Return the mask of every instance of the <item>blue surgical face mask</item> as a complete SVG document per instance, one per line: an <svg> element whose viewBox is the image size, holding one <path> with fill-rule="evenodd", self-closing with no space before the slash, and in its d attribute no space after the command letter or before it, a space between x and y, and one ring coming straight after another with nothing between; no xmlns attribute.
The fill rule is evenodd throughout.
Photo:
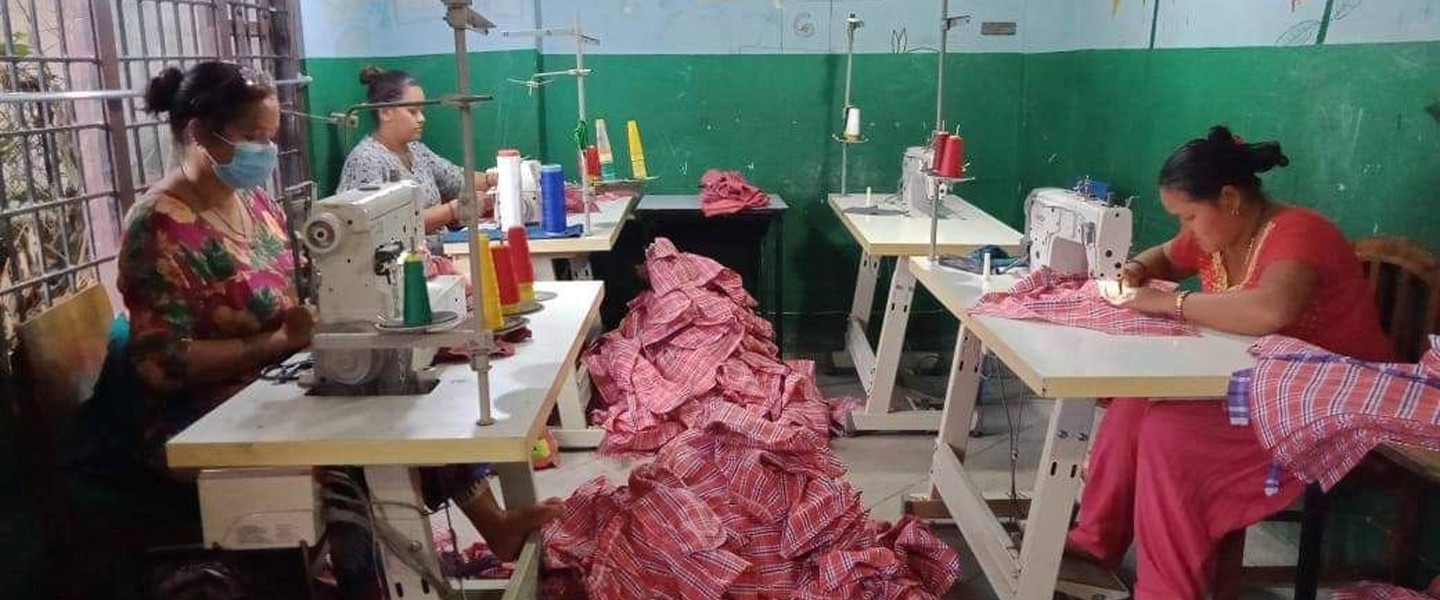
<svg viewBox="0 0 1440 600"><path fill-rule="evenodd" d="M248 141L233 142L223 136L216 135L234 148L233 156L228 163L220 163L212 158L214 172L221 180L235 189L250 189L262 186L268 181L278 162L278 147L273 143L260 143Z"/></svg>

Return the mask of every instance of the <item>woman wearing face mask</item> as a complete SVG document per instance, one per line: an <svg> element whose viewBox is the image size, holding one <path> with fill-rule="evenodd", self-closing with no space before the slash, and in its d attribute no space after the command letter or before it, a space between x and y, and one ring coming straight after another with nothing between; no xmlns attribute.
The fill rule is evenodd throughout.
<svg viewBox="0 0 1440 600"><path fill-rule="evenodd" d="M424 110L420 105L380 109L376 113L378 125L374 133L360 141L347 157L337 189L343 192L368 184L384 183L393 173L404 179L412 179L418 184L425 228L428 234L460 223L459 195L465 180L462 168L436 154L420 140L425 121ZM420 102L425 100L425 93L415 78L401 70L384 70L371 65L360 72L360 82L367 87L367 103ZM494 185L496 175L477 172L475 177L476 195L484 213L493 202L485 193Z"/></svg>
<svg viewBox="0 0 1440 600"><path fill-rule="evenodd" d="M310 310L298 303L292 281L293 265L282 212L260 187L275 170L277 152L273 139L279 130L280 109L274 88L257 74L230 63L203 62L185 71L170 67L152 80L145 96L148 112L167 115L179 162L127 215L118 282L132 321L129 355L146 393L143 436L149 465L164 469L163 443L255 379L261 368L309 345L315 323ZM500 557L513 560L526 534L557 513L554 503L508 511L501 509L489 488L482 465L457 465L420 470L425 502L433 508L449 502L461 509ZM372 595L375 580L364 561L343 563L337 559L337 573L355 598ZM366 545L335 542L336 553L365 556Z"/></svg>
<svg viewBox="0 0 1440 600"><path fill-rule="evenodd" d="M1342 232L1319 212L1271 201L1263 191L1258 174L1289 163L1277 142L1248 144L1218 125L1204 138L1192 140L1172 153L1158 177L1163 208L1178 219L1182 230L1174 239L1140 253L1125 266L1125 278L1136 293L1122 304L1146 313L1174 316L1214 330L1254 336L1284 334L1341 354L1369 361L1391 361L1394 352L1382 329L1360 263ZM1304 491L1301 483L1288 477L1277 494L1266 496L1264 488L1271 459L1249 427L1230 426L1221 401L1152 402L1147 399L1113 398L1097 432L1083 494L1079 520L1067 539L1067 549L1116 568L1132 542L1137 542L1136 598L1205 598L1212 583L1215 551L1221 539L1287 507ZM1165 292L1139 286L1150 278L1180 281L1199 275L1200 292Z"/></svg>

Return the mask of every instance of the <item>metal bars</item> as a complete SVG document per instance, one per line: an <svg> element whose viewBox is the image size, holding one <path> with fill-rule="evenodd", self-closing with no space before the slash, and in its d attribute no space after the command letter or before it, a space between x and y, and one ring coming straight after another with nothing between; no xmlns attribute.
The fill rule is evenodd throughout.
<svg viewBox="0 0 1440 600"><path fill-rule="evenodd" d="M281 162L271 188L282 201L309 197L314 187L305 150L308 123L290 113L305 112L305 95L298 85L307 81L300 72L299 0L0 0L0 331L9 350L14 326L92 280L113 288L123 215L141 194L164 176L175 151L167 124L144 113L143 92L151 77L169 65L184 69L206 60L230 60L270 73L276 80L283 112L280 136Z"/></svg>

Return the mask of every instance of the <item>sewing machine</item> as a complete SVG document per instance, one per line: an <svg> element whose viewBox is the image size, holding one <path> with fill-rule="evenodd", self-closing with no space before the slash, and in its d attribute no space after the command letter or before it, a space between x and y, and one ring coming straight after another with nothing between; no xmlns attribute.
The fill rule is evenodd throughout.
<svg viewBox="0 0 1440 600"><path fill-rule="evenodd" d="M1026 229L1025 245L1031 268L1048 267L1065 274L1087 274L1091 279L1116 281L1120 279L1130 249L1132 233L1132 213L1128 207L1111 204L1076 191L1054 188L1039 188L1032 191L1025 201Z"/></svg>
<svg viewBox="0 0 1440 600"><path fill-rule="evenodd" d="M934 178L926 174L933 161L933 149L925 146L908 147L904 153L902 161L900 193L903 204L910 210L912 215L930 217L938 191ZM942 204L940 211L940 218L946 218L948 213Z"/></svg>
<svg viewBox="0 0 1440 600"><path fill-rule="evenodd" d="M315 265L318 313L317 334L377 334L376 326L400 321L403 302L401 259L406 252L417 247L424 233L416 192L417 184L410 180L382 185L367 186L317 201L301 233ZM430 347L387 348L378 343L366 348L319 349L314 352L313 380L307 381L315 393L325 395L389 395L423 393L435 385L428 368L438 348ZM431 278L426 285L432 309L437 315L446 310L458 318L466 314L465 287L462 277L448 275Z"/></svg>

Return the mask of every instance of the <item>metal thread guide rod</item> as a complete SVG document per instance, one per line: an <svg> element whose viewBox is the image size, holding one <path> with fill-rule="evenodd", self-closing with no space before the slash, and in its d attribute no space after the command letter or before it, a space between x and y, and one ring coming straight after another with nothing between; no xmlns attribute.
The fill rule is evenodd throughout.
<svg viewBox="0 0 1440 600"><path fill-rule="evenodd" d="M844 101L842 112L842 124L848 117L852 102L854 43L856 29L864 26L863 20L859 19L855 13L851 13L846 19L847 33L847 54ZM840 139L842 146L841 194L845 196L848 192L848 151L850 144L842 135Z"/></svg>
<svg viewBox="0 0 1440 600"><path fill-rule="evenodd" d="M475 335L470 367L477 373L479 415L476 424L482 426L489 426L495 422L491 414L489 380L489 355L492 344L491 333L485 329L484 305L480 297L483 279L480 259L470 261L474 313L473 324ZM444 0L447 10L445 20L453 29L457 75L457 97L462 99L470 97L470 71L468 62L467 33L472 30L487 34L495 25L471 9L472 0ZM464 183L461 190L461 203L467 206L479 207L475 193L475 151L473 143L472 101L458 102L462 142ZM488 242L481 246L480 210L473 210L468 225L468 244L471 257L480 257L482 252L489 252Z"/></svg>
<svg viewBox="0 0 1440 600"><path fill-rule="evenodd" d="M941 0L940 36L937 60L937 76L935 118L935 132L945 131L944 114L945 67L948 51L948 32L958 23L969 23L970 15L951 16L949 10L949 0ZM949 183L958 180L949 180L939 177L933 177L935 188L932 203L930 230L930 250L929 257L932 264L937 264L939 259L938 246L938 222L944 195L948 191Z"/></svg>
<svg viewBox="0 0 1440 600"><path fill-rule="evenodd" d="M600 39L584 35L579 12L576 11L574 28L545 28L529 30L508 30L500 32L503 37L513 37L530 36L536 37L565 36L574 38L576 43L575 58L575 68L567 70L533 74L525 84L532 89L544 84L546 78L557 76L572 76L576 78L577 88L577 102L578 122L588 127L586 99L586 79L592 72L584 66L584 48L586 44L599 45ZM581 235L590 235L593 230L591 207L595 200L596 191L586 172L585 147L577 147L578 169L579 180L581 184L584 221L584 229Z"/></svg>

